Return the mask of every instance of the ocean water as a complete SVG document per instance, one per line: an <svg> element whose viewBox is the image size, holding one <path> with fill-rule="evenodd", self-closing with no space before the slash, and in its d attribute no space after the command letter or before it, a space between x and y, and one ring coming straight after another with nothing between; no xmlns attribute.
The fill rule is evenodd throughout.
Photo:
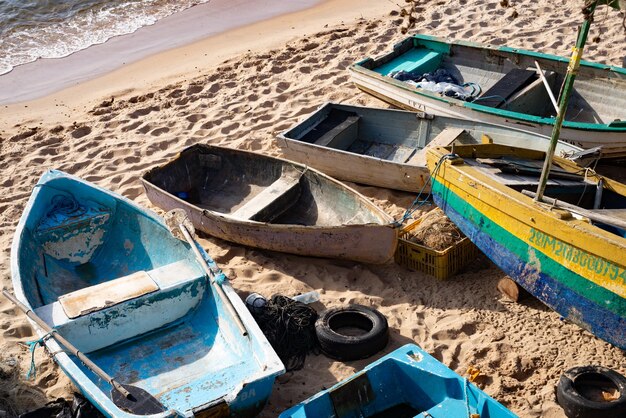
<svg viewBox="0 0 626 418"><path fill-rule="evenodd" d="M0 0L0 75L9 72L16 66L34 61L38 58L58 58L66 56L95 44L103 43L115 36L131 33L144 26L151 25L163 18L198 4L210 2L209 0L32 0Z"/></svg>

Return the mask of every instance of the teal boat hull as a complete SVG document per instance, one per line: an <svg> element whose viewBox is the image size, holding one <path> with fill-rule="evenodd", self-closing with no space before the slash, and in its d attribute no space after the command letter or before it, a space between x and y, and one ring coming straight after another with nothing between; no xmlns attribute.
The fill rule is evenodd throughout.
<svg viewBox="0 0 626 418"><path fill-rule="evenodd" d="M13 284L16 297L54 328L103 370L119 382L136 386L148 392L165 407L165 412L151 416L190 417L205 413L220 416L255 416L260 412L270 394L275 377L284 372L284 367L238 296L226 280L221 286L245 325L248 335L243 336L196 259L188 244L173 237L161 218L120 196L59 171L48 171L39 181L25 209L15 234L11 255ZM112 400L110 384L99 378L75 357L63 351L54 339L46 339L45 345L74 384L107 417L137 416L121 410ZM218 277L223 273L199 245L201 252ZM33 324L40 337L44 331Z"/></svg>
<svg viewBox="0 0 626 418"><path fill-rule="evenodd" d="M360 372L330 388L283 412L279 418L325 418L340 417L344 418L393 417L437 418L466 417L472 414L479 414L481 418L505 418L517 416L472 384L454 372L416 345L408 344L372 363Z"/></svg>

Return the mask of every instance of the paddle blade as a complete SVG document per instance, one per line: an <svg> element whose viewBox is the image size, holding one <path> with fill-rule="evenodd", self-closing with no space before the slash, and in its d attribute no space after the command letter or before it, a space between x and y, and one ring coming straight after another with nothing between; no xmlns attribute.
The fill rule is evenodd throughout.
<svg viewBox="0 0 626 418"><path fill-rule="evenodd" d="M130 393L129 397L124 396L121 392L113 388L111 392L111 397L115 405L126 412L138 415L148 415L160 413L166 410L162 404L148 392L136 386L125 384L120 385Z"/></svg>
<svg viewBox="0 0 626 418"><path fill-rule="evenodd" d="M164 215L164 219L167 226L172 235L177 238L183 241L186 241L185 237L181 233L179 225L182 224L186 227L192 237L194 236L195 230L193 225L186 213L183 209L177 208L169 211Z"/></svg>

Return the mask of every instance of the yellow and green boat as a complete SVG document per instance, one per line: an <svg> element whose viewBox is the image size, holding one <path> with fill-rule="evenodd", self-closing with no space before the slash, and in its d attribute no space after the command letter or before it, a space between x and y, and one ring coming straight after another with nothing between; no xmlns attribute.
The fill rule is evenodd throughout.
<svg viewBox="0 0 626 418"><path fill-rule="evenodd" d="M449 217L488 257L521 286L568 320L622 349L626 348L626 186L561 158L555 156L542 199L535 199L545 153L495 144L432 148L427 155L427 164L431 173L433 198Z"/></svg>

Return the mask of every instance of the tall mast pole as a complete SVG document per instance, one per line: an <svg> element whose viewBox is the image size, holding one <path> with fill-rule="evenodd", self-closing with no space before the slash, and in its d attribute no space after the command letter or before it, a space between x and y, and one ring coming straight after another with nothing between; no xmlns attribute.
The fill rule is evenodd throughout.
<svg viewBox="0 0 626 418"><path fill-rule="evenodd" d="M535 200L541 202L542 200L549 173L552 165L552 161L558 141L576 76L578 71L583 50L593 18L598 1L597 0L588 6L584 21L579 29L577 41L569 63L566 76L560 97L559 109L556 117L549 146L547 151L536 195Z"/></svg>

